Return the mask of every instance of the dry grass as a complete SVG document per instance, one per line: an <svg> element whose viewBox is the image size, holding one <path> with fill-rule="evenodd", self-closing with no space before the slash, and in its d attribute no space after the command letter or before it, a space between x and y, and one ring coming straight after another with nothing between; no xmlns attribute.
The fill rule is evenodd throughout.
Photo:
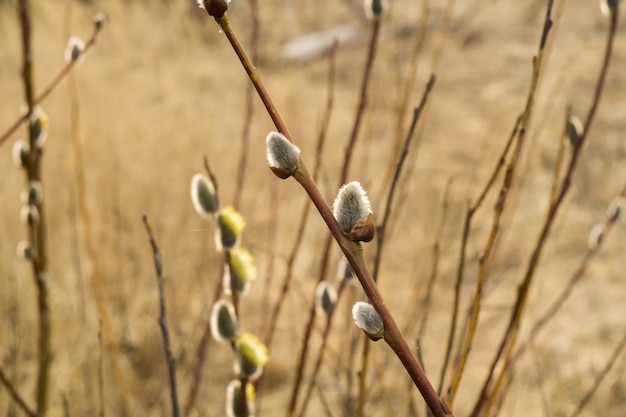
<svg viewBox="0 0 626 417"><path fill-rule="evenodd" d="M40 90L62 64L67 32L87 37L93 12L106 11L111 22L76 73L93 236L84 236L77 214L67 87L64 82L43 105L50 118L50 136L43 162L49 227L51 309L53 313L53 351L50 416L62 416L65 397L72 415L95 415L98 411L99 323L84 239L93 238L136 415L159 416L169 412L168 384L158 324L158 299L150 250L140 217L147 212L164 256L169 323L183 404L187 393L194 351L207 317L222 258L213 249L213 226L198 219L189 203L189 181L207 155L219 180L222 201L232 202L247 79L216 25L190 2L74 2L33 2L36 85ZM544 12L542 2L488 1L457 1L437 74L438 79L417 144L412 148L381 271L381 290L411 341L415 338L414 311L419 312L432 262L431 250L446 182L451 180L450 208L441 243L440 271L425 339L421 343L427 372L436 386L447 334L465 203L476 196L487 179L525 99ZM506 322L507 314L545 215L553 165L566 106L581 116L587 111L598 70L607 26L594 1L569 0L557 22L522 163L491 266L479 331L455 409L458 417L468 414ZM517 366L502 416L565 416L572 412L624 332L626 231L622 220L568 303ZM588 230L603 218L607 202L624 187L626 147L626 35L619 31L606 90L570 195L554 227L533 288L526 324L538 317L573 272L586 249ZM305 3L282 9L277 1L261 3L260 70L306 159L312 158L326 95L326 60L297 64L281 62L279 45L294 34L326 29L347 22L366 30L359 16L343 3ZM11 143L0 148L0 237L0 361L22 393L30 401L36 380L36 329L35 290L27 263L15 257L15 243L26 235L18 219L23 178L11 164ZM275 262L274 285L278 285L305 197L294 181L280 182L277 212L271 211L269 184L277 180L265 166L263 137L273 127L257 100L241 211L249 223L243 239L256 257L263 282L268 262ZM393 158L390 145L413 38L388 34L382 39L371 82L370 103L350 176L368 188L375 212L383 209L383 173ZM322 220L312 215L296 267L296 277L273 345L261 407L264 415L284 415L305 315L317 271L320 245L326 237ZM343 150L353 119L364 46L359 44L338 51L336 101L319 183L328 200L333 198ZM349 301L343 301L319 387L337 415L355 391L347 392L348 373L356 381L359 361L347 362L347 352L356 333L349 318ZM17 18L10 5L0 6L0 131L14 120L22 101ZM388 350L377 344L373 346L372 396L367 415L406 415L406 375ZM224 389L232 374L231 353L224 347L212 346L195 415L222 415ZM586 415L621 416L626 405L625 360L623 354L587 409ZM467 308L480 254L490 225L493 195L475 219L469 246L463 308ZM434 2L413 103L417 101L432 67L443 23L443 2ZM413 2L396 1L386 27L417 23L421 8ZM262 326L260 284L243 306L244 327L254 330ZM120 397L105 353L104 393L108 415L119 415ZM245 2L235 1L229 16L245 40L250 14ZM277 245L267 248L269 216L278 216ZM0 390L0 415L17 415L5 390ZM321 402L315 397L310 415L322 414ZM362 296L360 288L352 287L347 298L353 301Z"/></svg>

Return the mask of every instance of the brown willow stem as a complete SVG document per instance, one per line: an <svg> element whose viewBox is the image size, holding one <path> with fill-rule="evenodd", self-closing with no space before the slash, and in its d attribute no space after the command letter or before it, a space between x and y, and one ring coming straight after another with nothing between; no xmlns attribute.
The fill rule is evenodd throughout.
<svg viewBox="0 0 626 417"><path fill-rule="evenodd" d="M421 368L398 327L362 258L362 248L360 244L349 240L342 232L329 207L326 203L316 183L306 167L301 157L298 166L293 176L304 189L315 206L352 267L370 301L382 318L385 329L385 340L400 360L422 395L435 417L445 417L453 414L450 408L440 399ZM288 131L262 82L256 69L252 64L229 24L226 12L216 18L233 47L255 87L277 129L289 139Z"/></svg>
<svg viewBox="0 0 626 417"><path fill-rule="evenodd" d="M175 361L171 351L169 332L167 325L166 316L165 296L162 258L159 248L148 221L147 215L143 214L142 218L150 243L153 253L154 262L157 279L159 298L159 318L158 320L162 335L164 346L164 352L168 371L170 386L170 394L172 405L172 417L180 417L175 370Z"/></svg>
<svg viewBox="0 0 626 417"><path fill-rule="evenodd" d="M264 343L269 350L280 312L288 291L293 274L293 266L300 249L302 243L310 209L310 203L308 199L302 211L294 242L287 263L286 270L281 287L281 292L278 299L275 304L271 314L267 331L264 338ZM335 72L335 61L337 46L336 42L331 50L329 61L328 94L327 97L326 107L317 141L316 151L313 172L313 177L316 178L321 165L321 158L328 131L334 100Z"/></svg>
<svg viewBox="0 0 626 417"><path fill-rule="evenodd" d="M544 246L559 209L570 187L573 175L583 147L585 143L599 103L608 70L618 19L618 13L616 9L611 15L603 61L590 108L583 125L583 131L578 143L574 148L573 152L558 194L551 205L537 242L533 251L523 280L519 288L518 295L511 317L504 336L490 368L489 374L484 384L477 402L472 413L472 417L477 417L480 413L488 398L494 398L498 392L488 393L496 367L502 360L504 364L497 379L497 386L507 372L506 364L509 362L513 347L517 338L518 332L528 298L535 271L539 263Z"/></svg>
<svg viewBox="0 0 626 417"><path fill-rule="evenodd" d="M49 386L49 371L51 356L51 324L49 304L49 294L47 278L46 219L42 197L35 202L29 203L28 211L32 210L37 213L37 220L27 221L28 236L32 251L30 258L35 283L37 290L38 317L39 321L38 338L38 372L36 393L37 415L44 416L46 412ZM18 4L19 19L21 24L22 50L22 79L24 87L27 109L26 118L30 118L34 110L34 86L31 42L31 25L29 5L29 0L20 0ZM38 143L39 136L29 125L28 132L30 150L26 165L28 184L35 183L42 184L41 171L42 143Z"/></svg>
<svg viewBox="0 0 626 417"><path fill-rule="evenodd" d="M543 60L545 47L552 24L551 16L553 0L548 0L544 22L537 55L533 60L533 70L525 108L520 120L519 132L516 138L516 144L513 150L510 162L505 172L502 186L494 209L493 222L484 250L480 260L475 292L471 309L470 319L467 332L461 347L460 356L449 390L449 397L452 405L457 393L477 328L481 306L482 292L487 273L487 269L495 243L500 230L500 222L509 193L511 189L525 140L527 130L532 114L535 96L537 91Z"/></svg>
<svg viewBox="0 0 626 417"><path fill-rule="evenodd" d="M572 293L576 285L580 282L592 261L595 259L603 244L620 215L619 210L624 210L620 206L617 213L609 213L603 224L602 235L597 244L589 247L585 255L577 268L559 295L546 310L542 316L534 323L531 329L527 340L518 347L507 366L513 367L515 363L525 352L529 345L532 345L538 334L549 321L554 318L562 306ZM618 198L626 198L626 188L625 186Z"/></svg>
<svg viewBox="0 0 626 417"><path fill-rule="evenodd" d="M490 177L477 200L473 205L468 205L462 234L458 267L454 291L454 298L449 335L443 365L441 369L438 390L438 394L442 393L446 373L449 365L456 334L460 304L461 292L461 288L463 280L465 267L466 251L473 217L476 212L481 206L488 192L495 182L499 173L506 162L506 157L517 133L522 117L518 117L511 134ZM462 352L460 358L464 353Z"/></svg>
<svg viewBox="0 0 626 417"><path fill-rule="evenodd" d="M39 95L33 98L32 103L33 106L39 104L47 98L48 96L73 68L80 59L80 57L84 56L90 48L94 45L98 35L103 25L100 23L95 23L93 32L85 44L85 47L80 54L78 58L67 63L44 89ZM32 110L28 109L17 118L13 123L0 137L0 145L14 133L19 127L23 123L30 117Z"/></svg>
<svg viewBox="0 0 626 417"><path fill-rule="evenodd" d="M346 182L353 153L353 151L357 141L363 115L367 106L368 88L376 50L376 46L380 31L380 20L375 20L372 24L372 29L368 51L364 69L356 115L350 137L344 153L344 159L338 187ZM293 387L288 414L294 415L301 386L301 382L306 362L310 339L316 315L315 301L313 297L309 311L309 316L306 326L298 362L298 367L295 381ZM318 284L324 280L330 257L330 250L332 239L329 235L323 249L323 254L321 258L321 263L319 271ZM364 381L365 376L361 369L361 381Z"/></svg>
<svg viewBox="0 0 626 417"><path fill-rule="evenodd" d="M612 368L620 355L626 346L626 331L620 341L613 351L611 356L600 373L597 376L593 384L581 399L575 411L571 415L570 417L578 417L591 399L608 373Z"/></svg>
<svg viewBox="0 0 626 417"><path fill-rule="evenodd" d="M222 29L247 73L273 122L280 133L281 133L291 141L293 141L287 126L279 113L262 81L257 69L250 59L235 33L233 31L226 13L221 16L215 18Z"/></svg>

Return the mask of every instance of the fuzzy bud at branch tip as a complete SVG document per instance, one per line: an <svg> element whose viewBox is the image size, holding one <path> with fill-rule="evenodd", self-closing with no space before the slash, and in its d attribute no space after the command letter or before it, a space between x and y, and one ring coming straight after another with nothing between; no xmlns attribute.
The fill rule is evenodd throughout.
<svg viewBox="0 0 626 417"><path fill-rule="evenodd" d="M64 58L67 64L68 63L80 60L76 63L81 63L83 59L83 52L85 48L85 44L83 40L76 36L71 36L68 40L64 55Z"/></svg>
<svg viewBox="0 0 626 417"><path fill-rule="evenodd" d="M271 131L266 138L266 155L269 167L275 175L282 179L288 178L290 176L295 172L299 164L300 150L297 146L292 143L281 133Z"/></svg>
<svg viewBox="0 0 626 417"><path fill-rule="evenodd" d="M368 242L373 239L375 232L375 226L369 200L363 188L357 181L346 184L341 187L333 204L333 210L334 216L344 234L353 241L358 242L363 241Z"/></svg>
<svg viewBox="0 0 626 417"><path fill-rule="evenodd" d="M579 143L583 133L583 125L579 118L575 116L570 116L567 122L566 131L566 135L569 142L571 146L576 147Z"/></svg>
<svg viewBox="0 0 626 417"><path fill-rule="evenodd" d="M214 184L205 176L201 174L196 174L192 179L190 192L193 205L197 213L202 217L206 217L210 215L214 215L217 210L218 204Z"/></svg>
<svg viewBox="0 0 626 417"><path fill-rule="evenodd" d="M230 3L230 0L197 0L198 7L205 9L209 15L215 18L221 18L225 14L228 9L228 3Z"/></svg>
<svg viewBox="0 0 626 417"><path fill-rule="evenodd" d="M362 329L371 340L376 341L384 338L384 325L381 317L372 305L364 302L358 302L353 305L352 313L353 319L358 327Z"/></svg>
<svg viewBox="0 0 626 417"><path fill-rule="evenodd" d="M617 11L619 4L619 0L600 0L600 7L602 14L606 16L610 16L617 12Z"/></svg>
<svg viewBox="0 0 626 417"><path fill-rule="evenodd" d="M389 5L388 0L364 0L364 8L366 16L369 20L374 21L381 19L388 9Z"/></svg>

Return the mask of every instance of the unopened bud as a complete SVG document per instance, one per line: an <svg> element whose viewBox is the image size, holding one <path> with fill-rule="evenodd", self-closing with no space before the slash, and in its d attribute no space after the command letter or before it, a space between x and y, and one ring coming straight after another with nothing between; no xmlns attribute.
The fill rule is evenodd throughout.
<svg viewBox="0 0 626 417"><path fill-rule="evenodd" d="M28 188L22 192L21 201L23 205L38 205L42 203L43 197L43 191L42 186L40 182L36 180L30 180L28 184Z"/></svg>
<svg viewBox="0 0 626 417"><path fill-rule="evenodd" d="M251 333L244 332L234 340L235 351L237 359L235 366L235 372L253 381L262 375L263 368L269 359L269 355L267 347L261 342L257 336Z"/></svg>
<svg viewBox="0 0 626 417"><path fill-rule="evenodd" d="M354 270L353 272L352 268L345 257L346 256L342 256L338 266L337 275L338 279L347 283L353 280L355 277Z"/></svg>
<svg viewBox="0 0 626 417"><path fill-rule="evenodd" d="M96 29L100 30L104 25L107 21L107 17L104 13L100 12L94 15L93 20Z"/></svg>
<svg viewBox="0 0 626 417"><path fill-rule="evenodd" d="M239 212L233 206L227 206L218 213L217 218L217 222L218 228L216 232L216 245L219 251L220 250L230 251L235 249L239 246L242 232L245 226L245 221Z"/></svg>
<svg viewBox="0 0 626 417"><path fill-rule="evenodd" d="M19 139L14 143L12 151L13 161L15 165L19 168L23 168L27 167L30 150L29 145L23 140Z"/></svg>
<svg viewBox="0 0 626 417"><path fill-rule="evenodd" d="M81 58L78 63L82 62L84 56L82 55L85 48L85 44L83 40L76 36L71 36L68 40L64 55L66 63L74 62Z"/></svg>
<svg viewBox="0 0 626 417"><path fill-rule="evenodd" d="M202 174L196 174L192 179L190 192L193 205L197 213L202 217L206 217L210 215L214 215L217 209L217 199L214 186L211 180Z"/></svg>
<svg viewBox="0 0 626 417"><path fill-rule="evenodd" d="M576 147L579 143L583 133L583 125L579 118L575 116L570 116L567 122L566 131L566 135L569 142L571 146Z"/></svg>
<svg viewBox="0 0 626 417"><path fill-rule="evenodd" d="M381 317L372 305L364 302L356 302L352 310L353 319L358 327L362 329L371 340L376 341L384 337L384 325Z"/></svg>
<svg viewBox="0 0 626 417"><path fill-rule="evenodd" d="M214 339L220 342L225 342L233 340L239 334L237 319L234 307L229 301L223 300L219 300L213 305L210 318L211 334L213 335Z"/></svg>
<svg viewBox="0 0 626 417"><path fill-rule="evenodd" d="M48 118L45 112L38 105L33 111L30 117L29 121L29 125L30 139L34 142L36 146L40 148L45 142L47 138L48 130Z"/></svg>
<svg viewBox="0 0 626 417"><path fill-rule="evenodd" d="M316 289L315 297L316 303L316 310L318 314L329 314L333 309L337 301L337 292L333 286L326 281L321 281L318 285Z"/></svg>
<svg viewBox="0 0 626 417"><path fill-rule="evenodd" d="M619 195L612 199L607 210L607 218L609 222L613 222L617 220L626 206L626 197Z"/></svg>
<svg viewBox="0 0 626 417"><path fill-rule="evenodd" d="M385 14L388 9L389 5L388 0L364 0L364 6L366 17L370 20L377 20L381 18Z"/></svg>
<svg viewBox="0 0 626 417"><path fill-rule="evenodd" d="M26 241L20 241L17 245L16 250L17 256L26 259L32 259L32 247L30 243Z"/></svg>
<svg viewBox="0 0 626 417"><path fill-rule="evenodd" d="M231 0L196 0L199 7L207 10L208 14L216 18L221 18L225 14L228 9L228 4Z"/></svg>
<svg viewBox="0 0 626 417"><path fill-rule="evenodd" d="M598 223L593 226L590 232L588 239L588 246L590 250L597 250L602 242L606 229L604 223Z"/></svg>
<svg viewBox="0 0 626 417"><path fill-rule="evenodd" d="M356 181L343 185L340 189L336 198L333 204L333 209L334 215L343 233L355 242L362 241L368 242L373 239L375 232L375 226L369 200L365 192L360 183Z"/></svg>
<svg viewBox="0 0 626 417"><path fill-rule="evenodd" d="M616 13L619 5L619 0L600 0L600 8L603 15L608 16L612 15L612 14Z"/></svg>
<svg viewBox="0 0 626 417"><path fill-rule="evenodd" d="M40 217L39 212L36 206L32 205L24 205L21 209L20 216L22 221L27 224L31 226L35 226L39 223Z"/></svg>
<svg viewBox="0 0 626 417"><path fill-rule="evenodd" d="M237 417L246 416L250 417L254 416L254 406L255 392L254 385L250 383L245 383L245 399L246 409L242 410L243 404L243 392L240 380L233 380L227 385L226 404L226 413L227 417Z"/></svg>
<svg viewBox="0 0 626 417"><path fill-rule="evenodd" d="M298 147L292 143L282 134L278 132L270 132L266 138L266 155L269 166L275 175L282 179L288 178L290 176L295 172L298 166L299 162L300 151Z"/></svg>
<svg viewBox="0 0 626 417"><path fill-rule="evenodd" d="M230 267L228 273L224 274L223 286L225 293L230 293L234 287L235 291L240 295L246 295L249 290L251 282L255 280L257 276L257 272L253 257L247 249L243 248L237 248L229 252Z"/></svg>

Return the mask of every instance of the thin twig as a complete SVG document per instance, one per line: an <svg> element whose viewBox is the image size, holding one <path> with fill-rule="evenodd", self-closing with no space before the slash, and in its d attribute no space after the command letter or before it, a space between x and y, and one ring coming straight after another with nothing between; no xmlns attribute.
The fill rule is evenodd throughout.
<svg viewBox="0 0 626 417"><path fill-rule="evenodd" d="M513 129L508 139L496 165L490 177L473 206L468 204L462 235L458 267L454 290L454 300L451 318L451 322L444 361L441 369L438 390L438 394L442 393L446 373L450 362L452 350L456 336L461 294L461 289L464 275L467 245L471 228L471 223L474 215L481 206L487 194L493 185L506 161L506 157L513 142L518 133L518 129L521 121L521 115L516 121ZM464 354L462 352L459 358ZM447 390L449 395L450 389Z"/></svg>
<svg viewBox="0 0 626 417"><path fill-rule="evenodd" d="M626 346L626 332L625 332L602 371L597 376L593 384L581 399L574 413L572 413L570 417L578 417L594 395L608 373L613 367L616 361Z"/></svg>
<svg viewBox="0 0 626 417"><path fill-rule="evenodd" d="M295 240L288 258L285 275L281 287L281 292L278 299L275 304L271 314L267 331L264 338L265 345L269 348L271 343L281 309L287 294L291 280L293 276L293 267L303 241L304 233L308 218L309 211L311 206L308 199L301 213L299 225L295 234ZM313 175L316 178L321 165L321 158L328 132L334 101L335 79L336 68L335 61L337 46L337 42L335 42L331 50L329 57L329 69L326 106L320 130L318 137L314 162Z"/></svg>
<svg viewBox="0 0 626 417"><path fill-rule="evenodd" d="M370 301L381 317L385 328L385 341L398 357L420 391L435 417L443 417L453 414L449 406L441 400L424 374L407 342L402 335L381 294L375 284L362 256L362 248L359 243L350 241L342 232L323 196L301 157L296 170L293 174L294 179L302 186L315 206L352 267ZM267 91L262 86L259 75L247 56L244 49L238 41L228 21L227 14L223 12L216 19L232 45L267 109L278 130L290 139L285 125L272 102Z"/></svg>
<svg viewBox="0 0 626 417"><path fill-rule="evenodd" d="M551 319L553 319L561 308L569 298L577 284L580 282L591 263L596 257L618 219L618 215L614 215L613 213L609 213L603 224L602 230L603 230L601 238L594 245L590 245L585 255L559 295L533 325L530 331L528 338L520 345L512 356L507 366L512 369L517 361L533 343L539 333ZM626 187L624 187L620 195L622 198L626 198Z"/></svg>
<svg viewBox="0 0 626 417"><path fill-rule="evenodd" d="M345 183L347 179L350 164L360 128L363 115L367 106L368 90L370 79L370 75L373 64L376 51L376 46L380 31L380 20L375 20L372 25L372 29L367 58L366 58L357 109L351 134L345 149L343 163L338 187ZM288 415L293 415L296 408L303 374L306 363L310 338L316 314L315 301L313 296L309 310L309 316L306 326L298 362L296 377L293 386ZM318 284L324 280L330 256L330 249L332 237L328 235L323 251L318 279Z"/></svg>
<svg viewBox="0 0 626 417"><path fill-rule="evenodd" d="M500 221L513 181L525 140L526 133L530 120L542 66L544 49L552 23L551 15L553 0L548 0L544 22L537 56L533 59L533 71L525 109L521 119L519 131L515 147L509 164L505 172L502 186L494 210L492 227L483 252L479 261L479 267L468 330L462 345L460 359L455 371L449 391L450 402L453 404L467 361L476 331L481 305L482 292L489 263L496 239L499 234L500 226Z"/></svg>
<svg viewBox="0 0 626 417"><path fill-rule="evenodd" d="M10 396L13 400L18 406L27 416L32 417L37 417L36 412L30 409L30 408L14 386L5 374L1 365L0 367L0 381L5 387L9 393Z"/></svg>
<svg viewBox="0 0 626 417"><path fill-rule="evenodd" d="M48 96L80 60L94 44L103 25L96 24L90 37L85 44L85 48L80 53L78 58L67 63L43 90L39 95L33 98L32 105L35 106L45 100ZM28 120L33 110L28 109L19 116L14 122L0 137L0 145L14 133L19 127L23 123Z"/></svg>
<svg viewBox="0 0 626 417"><path fill-rule="evenodd" d="M496 366L501 362L505 365L509 362L513 347L517 338L519 328L526 305L531 284L537 267L539 263L544 246L559 209L570 187L574 172L577 166L581 151L587 139L600 99L608 70L618 19L617 10L611 14L605 52L591 105L583 126L583 131L577 145L574 147L570 162L565 173L559 192L551 206L533 251L523 280L520 285L517 299L503 339L491 365L489 373L473 411L472 416L477 417L480 413L488 398L494 399L497 395L497 388L507 371L506 366L501 369L500 375L496 380L496 384L491 395L489 392Z"/></svg>
<svg viewBox="0 0 626 417"><path fill-rule="evenodd" d="M167 325L166 316L164 281L163 272L162 259L160 251L148 221L147 215L143 214L142 218L147 234L148 234L153 253L154 263L156 272L159 296L159 317L158 321L160 326L164 345L164 352L168 370L170 386L170 393L172 404L172 417L180 417L175 370L175 361L171 351L169 332Z"/></svg>

